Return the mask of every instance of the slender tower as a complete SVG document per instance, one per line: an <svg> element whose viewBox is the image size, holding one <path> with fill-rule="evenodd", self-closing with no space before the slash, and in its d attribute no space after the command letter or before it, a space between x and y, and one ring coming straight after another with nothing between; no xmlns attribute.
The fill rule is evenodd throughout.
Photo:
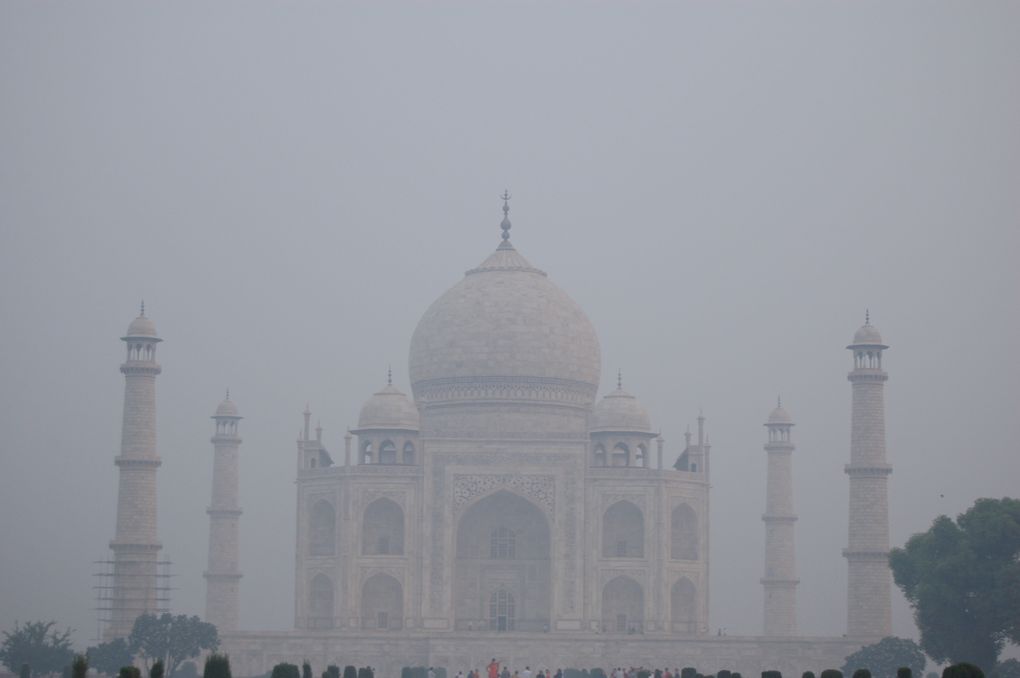
<svg viewBox="0 0 1020 678"><path fill-rule="evenodd" d="M847 636L884 638L891 633L891 573L888 563L889 535L887 481L892 469L886 461L884 395L884 385L888 377L882 368L882 353L887 347L866 313L866 323L855 333L853 343L846 348L853 352L854 368L847 376L852 385L851 458L845 470L849 477L849 509L848 548L843 552L848 562L848 613Z"/></svg>
<svg viewBox="0 0 1020 678"><path fill-rule="evenodd" d="M118 501L115 538L109 543L113 553L113 575L110 593L110 622L105 632L106 639L128 636L138 615L159 612L161 602L157 582L158 555L161 547L157 537L157 471L162 462L157 454L155 381L162 369L156 361L156 346L160 341L154 323L145 315L143 302L139 317L132 321L123 340L127 347L127 359L120 369L125 376L125 393L122 428L121 453L114 459L119 471Z"/></svg>
<svg viewBox="0 0 1020 678"><path fill-rule="evenodd" d="M796 575L795 544L794 526L797 518L793 510L792 457L794 446L791 441L791 429L795 424L778 399L777 406L770 415L766 424L768 439L764 447L768 455L767 470L766 508L763 517L765 525L765 572L761 581L764 592L764 636L791 636L797 634L796 613L796 588L799 581Z"/></svg>
<svg viewBox="0 0 1020 678"><path fill-rule="evenodd" d="M215 422L215 433L211 440L214 450L211 503L207 511L210 521L208 556L208 568L204 575L206 582L205 620L215 625L221 634L237 631L239 614L239 585L242 575L239 569L239 520L242 512L238 501L239 479L239 446L242 440L238 435L238 423L241 417L227 390L226 399L221 402L212 418Z"/></svg>

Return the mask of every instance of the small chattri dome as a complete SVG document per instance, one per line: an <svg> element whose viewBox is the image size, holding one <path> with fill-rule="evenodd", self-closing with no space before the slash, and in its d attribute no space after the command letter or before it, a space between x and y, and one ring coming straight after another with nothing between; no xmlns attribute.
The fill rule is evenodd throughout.
<svg viewBox="0 0 1020 678"><path fill-rule="evenodd" d="M768 425L792 425L793 421L790 415L780 403L777 406L768 417Z"/></svg>
<svg viewBox="0 0 1020 678"><path fill-rule="evenodd" d="M389 383L386 387L371 396L362 407L358 422L358 430L376 429L419 430L419 415L417 407L407 395Z"/></svg>
<svg viewBox="0 0 1020 678"><path fill-rule="evenodd" d="M882 337L879 331L871 323L867 323L858 329L855 333L853 341L853 345L883 345Z"/></svg>
<svg viewBox="0 0 1020 678"><path fill-rule="evenodd" d="M591 428L591 432L631 432L647 434L652 434L651 420L648 413L640 402L635 397L620 386L615 391L608 394L597 403L594 409Z"/></svg>
<svg viewBox="0 0 1020 678"><path fill-rule="evenodd" d="M151 319L142 314L140 315L131 322L127 330L125 337L158 338L156 328Z"/></svg>
<svg viewBox="0 0 1020 678"><path fill-rule="evenodd" d="M218 406L215 413L214 417L223 417L240 418L239 411L236 405L229 397L229 392L226 397Z"/></svg>

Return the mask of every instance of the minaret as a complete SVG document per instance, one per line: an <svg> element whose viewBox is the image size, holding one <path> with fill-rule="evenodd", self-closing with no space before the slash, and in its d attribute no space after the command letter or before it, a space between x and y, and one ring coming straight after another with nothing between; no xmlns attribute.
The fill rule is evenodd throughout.
<svg viewBox="0 0 1020 678"><path fill-rule="evenodd" d="M770 415L766 424L768 438L764 448L768 455L767 470L766 508L763 517L765 525L765 571L761 581L764 591L764 636L791 636L797 634L796 613L796 588L799 581L796 575L795 544L794 526L797 518L793 510L792 457L794 446L791 441L792 419L777 398L777 406Z"/></svg>
<svg viewBox="0 0 1020 678"><path fill-rule="evenodd" d="M848 547L843 553L848 562L848 636L882 638L891 634L891 573L888 562L889 538L887 480L892 468L886 462L884 396L884 384L888 377L882 368L882 353L887 347L866 313L866 322L856 333L852 344L846 347L853 352L854 368L847 376L852 386L851 460L845 469L850 481Z"/></svg>
<svg viewBox="0 0 1020 678"><path fill-rule="evenodd" d="M157 470L161 464L157 451L155 381L162 369L156 361L156 346L160 341L153 322L145 316L143 302L140 314L129 326L126 336L122 337L127 347L127 359L120 369L125 376L125 392L120 455L114 459L119 471L118 501L115 538L109 543L113 553L113 578L109 594L110 618L105 634L106 639L125 637L131 632L135 619L143 613L155 613L161 609L157 572L160 543L157 537Z"/></svg>
<svg viewBox="0 0 1020 678"><path fill-rule="evenodd" d="M239 446L242 440L238 435L238 423L241 417L235 404L230 398L228 389L225 400L221 402L212 418L215 422L215 433L211 440L214 450L211 503L207 511L210 521L208 557L208 568L204 575L206 582L205 620L215 625L221 634L233 632L238 629L239 607L239 585L242 575L239 570L239 519L242 513L238 500L239 476Z"/></svg>

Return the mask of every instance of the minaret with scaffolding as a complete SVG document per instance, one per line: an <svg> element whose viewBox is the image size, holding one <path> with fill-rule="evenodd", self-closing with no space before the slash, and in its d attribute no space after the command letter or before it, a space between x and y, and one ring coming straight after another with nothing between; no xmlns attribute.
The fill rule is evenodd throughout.
<svg viewBox="0 0 1020 678"><path fill-rule="evenodd" d="M125 391L120 454L114 459L119 471L119 481L115 538L109 543L114 556L100 576L98 599L100 611L108 622L103 637L108 640L129 635L136 618L144 613L157 613L165 610L169 588L166 584L165 564L159 560L161 545L157 536L157 471L162 462L157 454L155 381L162 369L156 361L156 348L160 341L154 323L146 316L143 302L140 314L130 325L123 339L127 348L127 358L120 369L125 376Z"/></svg>
<svg viewBox="0 0 1020 678"><path fill-rule="evenodd" d="M241 440L238 434L239 412L228 391L225 400L220 403L214 415L215 433L211 440L214 448L211 503L207 511L210 521L208 556L208 567L204 575L206 582L205 620L215 625L220 634L237 631L239 615L239 585L242 575L239 569L239 520L242 512L239 506L239 448Z"/></svg>

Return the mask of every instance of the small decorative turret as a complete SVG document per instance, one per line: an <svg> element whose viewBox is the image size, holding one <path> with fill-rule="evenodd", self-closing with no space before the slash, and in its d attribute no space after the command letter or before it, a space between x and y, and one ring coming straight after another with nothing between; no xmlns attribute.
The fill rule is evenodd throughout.
<svg viewBox="0 0 1020 678"><path fill-rule="evenodd" d="M412 400L392 383L392 370L387 370L387 385L370 397L362 406L357 428L350 431L358 436L359 464L398 464L413 465L421 462L418 455L420 422L418 409Z"/></svg>
<svg viewBox="0 0 1020 678"><path fill-rule="evenodd" d="M593 412L590 429L592 441L592 466L631 467L650 467L650 442L659 435L653 431L648 413L638 400L623 388L622 372L618 372L617 389L603 397L596 405Z"/></svg>

